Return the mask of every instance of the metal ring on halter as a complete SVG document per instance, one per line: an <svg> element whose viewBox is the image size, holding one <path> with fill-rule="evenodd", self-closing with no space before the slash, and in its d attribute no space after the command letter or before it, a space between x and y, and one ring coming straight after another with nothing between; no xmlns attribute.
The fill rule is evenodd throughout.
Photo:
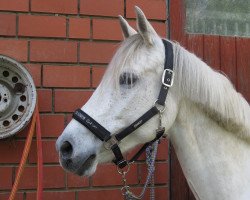
<svg viewBox="0 0 250 200"><path fill-rule="evenodd" d="M160 105L158 102L158 101L157 99L154 103L154 105L160 113L163 113L165 111L166 107L166 105L164 101L164 105Z"/></svg>
<svg viewBox="0 0 250 200"><path fill-rule="evenodd" d="M130 164L132 163L128 162L127 163L125 171L123 167L123 169L119 168L118 164L117 166L117 170L119 174L124 175L128 173L130 169Z"/></svg>
<svg viewBox="0 0 250 200"><path fill-rule="evenodd" d="M114 145L119 143L119 142L116 138L115 136L112 136L108 141L104 142L104 146L106 150L111 150L111 147Z"/></svg>
<svg viewBox="0 0 250 200"><path fill-rule="evenodd" d="M130 187L126 185L127 186L124 186L120 189L123 196L125 196L127 192L128 192Z"/></svg>

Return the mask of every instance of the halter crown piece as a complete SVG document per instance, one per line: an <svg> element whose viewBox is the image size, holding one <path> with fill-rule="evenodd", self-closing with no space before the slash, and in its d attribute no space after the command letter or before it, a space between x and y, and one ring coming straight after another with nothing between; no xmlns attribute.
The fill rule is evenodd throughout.
<svg viewBox="0 0 250 200"><path fill-rule="evenodd" d="M152 108L150 109L135 121L127 127L117 134L113 135L106 129L90 116L86 113L80 109L77 109L73 114L73 119L77 120L80 123L93 133L99 139L104 142L104 147L109 150L113 151L115 158L113 161L119 168L123 168L129 164L137 160L141 154L145 151L146 147L150 145L161 138L165 131L165 128L161 126L161 116L165 109L165 103L169 88L173 85L174 76L173 67L173 48L171 43L166 40L162 40L165 48L165 58L164 69L162 77L162 83L159 95ZM129 161L125 160L123 156L119 147L119 142L123 139L141 126L157 114L159 114L160 121L159 126L156 132L156 137L152 141L145 143L142 147Z"/></svg>

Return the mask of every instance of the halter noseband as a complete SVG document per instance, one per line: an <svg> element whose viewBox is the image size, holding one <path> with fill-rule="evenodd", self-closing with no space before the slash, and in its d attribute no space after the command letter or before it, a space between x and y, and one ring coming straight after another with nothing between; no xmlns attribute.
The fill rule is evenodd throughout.
<svg viewBox="0 0 250 200"><path fill-rule="evenodd" d="M112 150L116 158L112 161L120 168L122 168L138 159L138 157L142 154L146 147L150 145L155 141L161 138L165 131L164 127L161 127L161 123L156 131L156 136L153 140L149 142L144 144L142 148L128 161L125 160L118 145L120 141L137 129L157 114L160 114L160 123L161 121L161 116L165 108L165 103L169 88L173 85L174 76L173 67L173 48L171 43L166 40L162 40L165 48L165 56L164 71L162 77L162 83L159 95L153 107L150 109L135 121L127 127L117 134L113 135L106 129L86 113L80 109L77 109L73 114L73 118L83 125L95 135L99 139L104 142L104 147L109 150ZM161 111L160 107L164 107Z"/></svg>

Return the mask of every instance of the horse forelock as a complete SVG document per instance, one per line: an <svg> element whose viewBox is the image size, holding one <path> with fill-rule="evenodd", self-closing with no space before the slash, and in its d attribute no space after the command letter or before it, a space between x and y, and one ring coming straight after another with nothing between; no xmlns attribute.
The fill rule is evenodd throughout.
<svg viewBox="0 0 250 200"><path fill-rule="evenodd" d="M163 44L160 38L155 38L154 42L155 42L153 46L148 46L145 42L143 38L140 34L135 34L124 40L120 45L114 56L108 66L107 71L104 76L101 84L109 85L110 83L115 84L115 88L119 90L120 87L119 82L119 78L122 73L125 72L128 74L135 74L139 77L144 75L144 73L148 71L152 71L163 70L162 66L160 66L164 64L164 51Z"/></svg>
<svg viewBox="0 0 250 200"><path fill-rule="evenodd" d="M143 39L140 34L136 34L131 36L122 42L108 66L107 71L104 76L101 84L107 85L111 84L115 84L115 88L119 90L119 77L122 72L123 72L125 67L129 65L130 65L129 61L133 60L132 58L136 56L137 49L141 47L144 44ZM135 72L133 68L126 69L126 73L131 73Z"/></svg>
<svg viewBox="0 0 250 200"><path fill-rule="evenodd" d="M189 52L179 45L174 43L174 59L175 65L174 67L176 75L177 80L175 80L175 84L179 85L180 92L192 101L196 103L201 108L205 111L207 115L228 131L237 134L238 136L246 138L250 141L250 109L249 105L245 99L235 89L231 83L226 77L212 69L205 63L193 54Z"/></svg>

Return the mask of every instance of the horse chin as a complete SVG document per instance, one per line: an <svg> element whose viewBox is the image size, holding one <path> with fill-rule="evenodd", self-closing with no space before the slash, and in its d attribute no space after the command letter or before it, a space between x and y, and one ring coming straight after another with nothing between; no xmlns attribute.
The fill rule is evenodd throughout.
<svg viewBox="0 0 250 200"><path fill-rule="evenodd" d="M60 158L60 163L63 168L67 171L77 175L80 176L90 176L94 174L96 170L97 164L98 163L95 154L89 156L89 158L81 164L79 166L79 162L75 163L71 161L65 161L64 159Z"/></svg>
<svg viewBox="0 0 250 200"><path fill-rule="evenodd" d="M97 163L96 159L96 155L91 155L78 169L73 172L75 174L79 176L90 176L94 174L96 170Z"/></svg>

